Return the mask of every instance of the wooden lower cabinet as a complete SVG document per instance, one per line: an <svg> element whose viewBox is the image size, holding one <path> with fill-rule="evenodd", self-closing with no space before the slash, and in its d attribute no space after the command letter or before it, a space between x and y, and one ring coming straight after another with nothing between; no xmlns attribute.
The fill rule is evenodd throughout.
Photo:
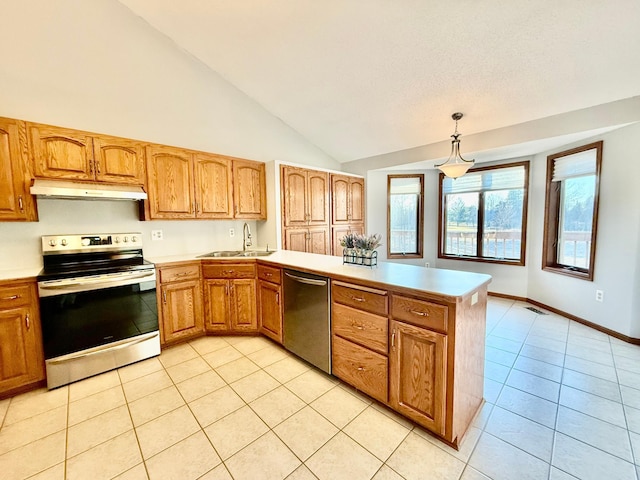
<svg viewBox="0 0 640 480"><path fill-rule="evenodd" d="M202 287L200 277L200 263L192 263L160 268L157 275L160 280L160 292L158 296L159 310L159 323L161 328L162 344L170 344L185 339L202 335L204 330L202 295Z"/></svg>
<svg viewBox="0 0 640 480"><path fill-rule="evenodd" d="M447 336L405 323L390 320L391 343L389 378L390 405L399 412L440 435L445 435L446 393L446 372Z"/></svg>
<svg viewBox="0 0 640 480"><path fill-rule="evenodd" d="M281 344L283 343L282 334L283 327L282 292L282 286L262 280L258 280L259 290L259 308L260 332L268 337Z"/></svg>
<svg viewBox="0 0 640 480"><path fill-rule="evenodd" d="M42 381L45 377L43 347L35 282L23 283L12 283L0 283L0 397L16 392L28 385Z"/></svg>
<svg viewBox="0 0 640 480"><path fill-rule="evenodd" d="M332 340L332 373L361 391L380 401L387 403L388 399L388 360L385 356L346 340L334 334Z"/></svg>
<svg viewBox="0 0 640 480"><path fill-rule="evenodd" d="M204 267L205 315L205 328L207 332L235 332L252 333L258 331L256 292L255 265L237 265L221 264L219 265L208 265ZM243 278L232 278L235 276ZM214 276L220 278L210 278Z"/></svg>

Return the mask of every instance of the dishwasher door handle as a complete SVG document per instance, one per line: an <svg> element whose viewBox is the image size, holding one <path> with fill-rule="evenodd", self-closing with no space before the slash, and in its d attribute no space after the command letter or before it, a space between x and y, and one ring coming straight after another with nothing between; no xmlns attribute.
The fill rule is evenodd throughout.
<svg viewBox="0 0 640 480"><path fill-rule="evenodd" d="M298 282L310 285L319 286L323 286L327 285L327 281L325 280L319 280L301 277L285 272L285 275L293 279Z"/></svg>

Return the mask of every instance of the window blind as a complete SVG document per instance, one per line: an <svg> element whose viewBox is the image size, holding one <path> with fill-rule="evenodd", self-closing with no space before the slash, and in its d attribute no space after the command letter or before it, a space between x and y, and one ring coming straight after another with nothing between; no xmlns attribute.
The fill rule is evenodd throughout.
<svg viewBox="0 0 640 480"><path fill-rule="evenodd" d="M406 178L400 178L396 177L391 179L389 191L390 194L421 194L421 183L419 179L414 177Z"/></svg>
<svg viewBox="0 0 640 480"><path fill-rule="evenodd" d="M503 190L519 188L524 188L525 182L525 169L523 165L518 166L492 169L476 172L471 172L455 180L447 177L443 179L443 194L449 194L488 191Z"/></svg>
<svg viewBox="0 0 640 480"><path fill-rule="evenodd" d="M570 155L564 156L555 160L554 163L552 181L556 182L571 178L590 175L595 175L596 171L596 161L597 149L591 149Z"/></svg>

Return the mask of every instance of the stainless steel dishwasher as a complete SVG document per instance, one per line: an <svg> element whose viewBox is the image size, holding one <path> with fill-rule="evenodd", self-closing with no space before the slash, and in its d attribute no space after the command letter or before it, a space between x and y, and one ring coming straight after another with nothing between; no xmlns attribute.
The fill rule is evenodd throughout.
<svg viewBox="0 0 640 480"><path fill-rule="evenodd" d="M329 278L297 271L284 269L284 344L285 348L327 373L331 373L331 343L329 283Z"/></svg>

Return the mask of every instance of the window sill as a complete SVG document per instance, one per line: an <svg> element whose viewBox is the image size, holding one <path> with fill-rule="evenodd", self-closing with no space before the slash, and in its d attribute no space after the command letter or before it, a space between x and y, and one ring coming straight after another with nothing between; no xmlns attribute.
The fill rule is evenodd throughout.
<svg viewBox="0 0 640 480"><path fill-rule="evenodd" d="M416 253L406 254L388 253L387 255L387 259L410 259L423 258L423 254L414 254Z"/></svg>
<svg viewBox="0 0 640 480"><path fill-rule="evenodd" d="M476 257L465 256L451 255L447 255L439 254L437 258L448 260L456 260L470 262L475 262L497 264L501 265L518 266L525 266L524 260L516 259L499 259Z"/></svg>
<svg viewBox="0 0 640 480"><path fill-rule="evenodd" d="M568 267L557 266L553 265L543 265L542 270L545 271L575 278L588 281L593 281L593 270L585 271L575 270Z"/></svg>

